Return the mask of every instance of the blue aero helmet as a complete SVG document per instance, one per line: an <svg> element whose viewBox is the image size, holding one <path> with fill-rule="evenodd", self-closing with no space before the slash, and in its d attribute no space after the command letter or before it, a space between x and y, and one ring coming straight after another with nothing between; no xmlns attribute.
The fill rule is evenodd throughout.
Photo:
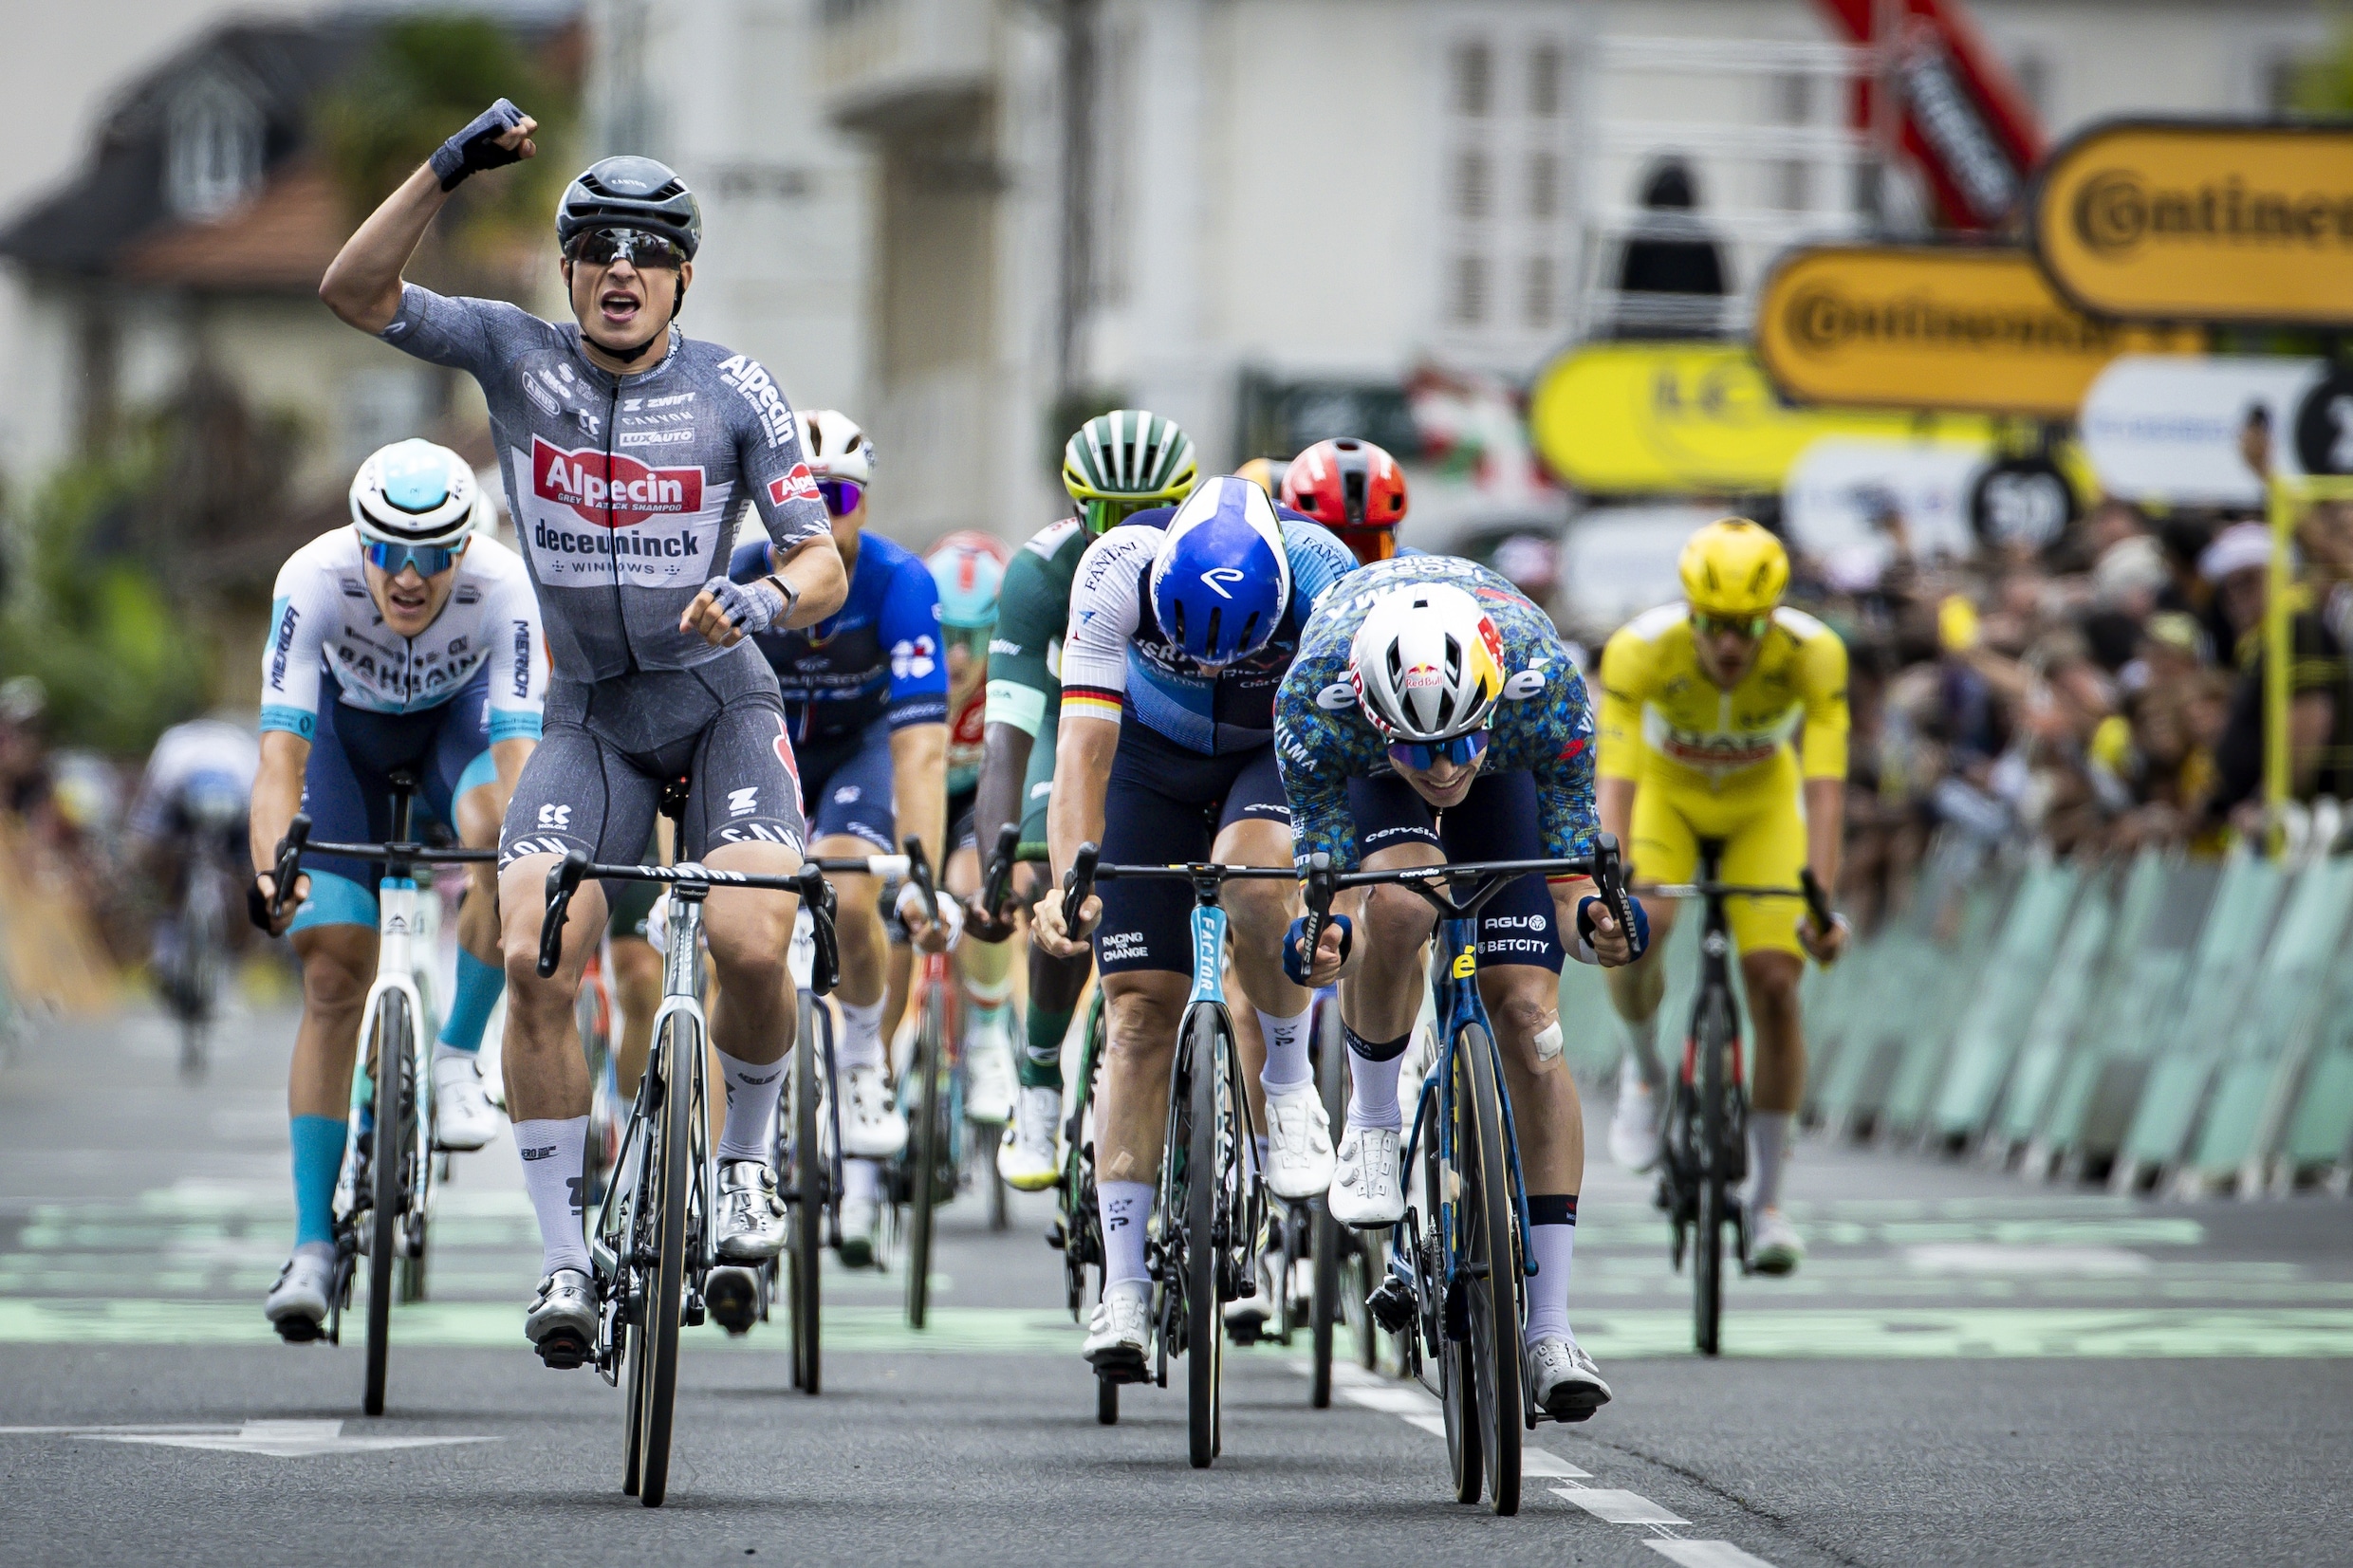
<svg viewBox="0 0 2353 1568"><path fill-rule="evenodd" d="M1222 666L1249 657L1270 641L1288 608L1290 589L1289 565L1278 517L1268 492L1251 481L1230 475L1205 479L1172 517L1150 571L1149 591L1155 617L1169 640L1196 664Z"/></svg>

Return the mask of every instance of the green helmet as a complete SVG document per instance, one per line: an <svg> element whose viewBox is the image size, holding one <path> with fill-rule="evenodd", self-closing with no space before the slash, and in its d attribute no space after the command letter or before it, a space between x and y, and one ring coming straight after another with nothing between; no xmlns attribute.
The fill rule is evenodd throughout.
<svg viewBox="0 0 2353 1568"><path fill-rule="evenodd" d="M1122 409L1091 418L1066 442L1062 479L1071 498L1082 506L1089 532L1099 532L1133 511L1181 502L1194 489L1199 476L1193 443L1174 422L1146 411Z"/></svg>

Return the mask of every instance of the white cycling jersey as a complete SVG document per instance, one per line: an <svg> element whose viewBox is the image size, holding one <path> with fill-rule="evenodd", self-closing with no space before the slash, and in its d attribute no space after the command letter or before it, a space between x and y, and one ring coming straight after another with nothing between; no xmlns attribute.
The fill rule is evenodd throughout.
<svg viewBox="0 0 2353 1568"><path fill-rule="evenodd" d="M264 692L260 727L314 738L324 670L331 670L344 705L371 711L405 714L442 706L487 665L491 742L539 736L547 669L538 605L523 562L487 535L472 535L443 609L421 636L410 639L390 631L367 588L359 533L346 526L324 534L290 556L276 581L271 635L264 655Z"/></svg>
<svg viewBox="0 0 2353 1568"><path fill-rule="evenodd" d="M218 783L237 796L250 799L258 767L258 750L253 731L222 720L201 718L172 727L157 739L128 818L128 829L137 838L157 839L173 829L175 810L192 783L201 779Z"/></svg>

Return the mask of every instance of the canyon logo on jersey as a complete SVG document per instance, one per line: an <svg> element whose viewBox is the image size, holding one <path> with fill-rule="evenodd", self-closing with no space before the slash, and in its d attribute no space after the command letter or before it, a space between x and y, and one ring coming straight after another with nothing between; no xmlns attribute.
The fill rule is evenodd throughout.
<svg viewBox="0 0 2353 1568"><path fill-rule="evenodd" d="M565 450L534 435L529 461L530 483L523 497L528 528L524 532L543 582L569 587L624 580L641 586L702 581L708 575L732 486L706 484L702 467L655 467L632 455L595 449Z"/></svg>

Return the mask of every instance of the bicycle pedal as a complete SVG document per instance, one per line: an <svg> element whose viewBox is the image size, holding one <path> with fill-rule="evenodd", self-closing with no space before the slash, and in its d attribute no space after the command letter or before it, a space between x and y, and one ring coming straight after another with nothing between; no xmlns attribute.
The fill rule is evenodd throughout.
<svg viewBox="0 0 2353 1568"><path fill-rule="evenodd" d="M296 1316L277 1320L274 1325L283 1342L290 1344L306 1344L318 1342L326 1337L324 1326L321 1322Z"/></svg>
<svg viewBox="0 0 2353 1568"><path fill-rule="evenodd" d="M571 1331L561 1331L550 1335L537 1344L536 1348L546 1367L551 1370L575 1370L589 1360L589 1347L583 1337Z"/></svg>
<svg viewBox="0 0 2353 1568"><path fill-rule="evenodd" d="M1368 1295L1367 1303L1372 1315L1382 1330L1391 1334L1402 1334L1412 1326L1416 1313L1416 1304L1413 1293L1402 1281L1390 1275Z"/></svg>
<svg viewBox="0 0 2353 1568"><path fill-rule="evenodd" d="M1044 1233L1044 1240L1048 1246L1058 1251L1065 1249L1065 1231L1059 1223L1053 1228Z"/></svg>

